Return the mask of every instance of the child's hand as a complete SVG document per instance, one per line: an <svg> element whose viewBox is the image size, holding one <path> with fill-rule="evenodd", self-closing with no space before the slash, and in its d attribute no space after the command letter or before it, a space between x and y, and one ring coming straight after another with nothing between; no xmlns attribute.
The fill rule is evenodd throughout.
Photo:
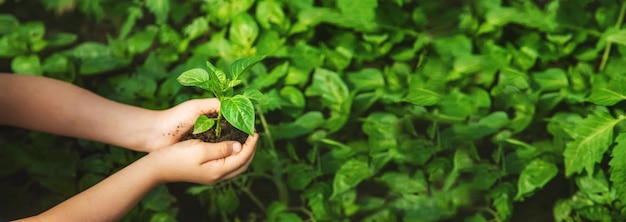
<svg viewBox="0 0 626 222"><path fill-rule="evenodd" d="M213 184L223 180L231 178L245 171L253 158L259 134L255 134L254 137L249 137L243 146L237 142L229 141L218 143L207 143L196 140L189 140L174 144L174 145L151 152L146 158L150 163L156 175L157 183L163 183L180 181L204 184Z"/></svg>
<svg viewBox="0 0 626 222"><path fill-rule="evenodd" d="M214 98L208 99L196 99L187 101L169 109L161 111L158 111L153 123L152 133L146 136L145 146L142 150L148 152L177 143L181 137L191 129L192 129L197 118L201 115L208 113L218 112L220 107L220 102Z"/></svg>

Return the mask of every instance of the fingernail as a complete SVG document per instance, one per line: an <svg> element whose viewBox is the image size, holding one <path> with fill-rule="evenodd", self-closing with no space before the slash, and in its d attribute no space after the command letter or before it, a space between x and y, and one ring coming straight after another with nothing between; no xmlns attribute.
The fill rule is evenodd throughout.
<svg viewBox="0 0 626 222"><path fill-rule="evenodd" d="M235 142L233 145L233 152L236 153L240 152L241 150L241 144L239 142Z"/></svg>

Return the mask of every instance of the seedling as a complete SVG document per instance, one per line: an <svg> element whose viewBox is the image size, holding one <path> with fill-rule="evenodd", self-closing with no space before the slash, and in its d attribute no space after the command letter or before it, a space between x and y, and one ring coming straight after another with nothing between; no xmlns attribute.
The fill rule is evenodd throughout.
<svg viewBox="0 0 626 222"><path fill-rule="evenodd" d="M220 121L224 118L234 127L250 135L254 135L254 130L255 116L254 107L251 100L260 100L265 97L261 92L255 89L245 89L243 94L235 94L233 88L243 82L238 79L240 75L259 62L264 59L264 55L236 60L230 66L230 72L226 73L222 70L215 67L214 65L207 61L208 69L195 68L183 72L177 79L179 83L185 86L194 86L211 92L220 102L220 110L215 118L211 118L205 115L200 116L196 121L194 125L193 134L199 134L205 132L215 125L215 136L220 137L221 127Z"/></svg>

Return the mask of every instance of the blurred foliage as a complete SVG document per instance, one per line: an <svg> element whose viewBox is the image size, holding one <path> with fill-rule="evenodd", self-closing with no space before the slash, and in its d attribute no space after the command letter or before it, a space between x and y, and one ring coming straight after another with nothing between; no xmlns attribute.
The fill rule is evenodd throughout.
<svg viewBox="0 0 626 222"><path fill-rule="evenodd" d="M157 188L126 216L127 221L221 220L314 221L552 221L617 221L625 219L626 147L624 143L624 87L626 52L626 29L622 28L626 3L612 0L487 0L483 1L375 0L206 0L202 1L138 0L120 2L107 0L7 1L0 1L0 57L3 65L0 71L45 76L61 79L90 89L110 99L147 108L163 109L193 98L211 96L196 90L180 87L174 78L187 69L205 68L207 59L223 69L239 58L260 55L268 57L241 77L244 86L234 89L258 88L268 97L269 103L255 107L258 117L256 126L262 137L250 170L237 178L214 186L185 186L186 192L173 195L169 185ZM116 147L21 130L2 140L2 193L24 208L44 209L93 184L142 155ZM36 191L38 201L31 202Z"/></svg>

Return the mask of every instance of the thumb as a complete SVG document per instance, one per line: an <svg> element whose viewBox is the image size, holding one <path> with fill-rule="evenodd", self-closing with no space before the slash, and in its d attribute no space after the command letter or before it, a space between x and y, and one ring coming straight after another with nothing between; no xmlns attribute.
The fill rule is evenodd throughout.
<svg viewBox="0 0 626 222"><path fill-rule="evenodd" d="M218 143L204 143L206 144L203 148L205 153L205 157L204 162L225 158L233 154L239 153L242 149L242 145L236 141L225 141Z"/></svg>

